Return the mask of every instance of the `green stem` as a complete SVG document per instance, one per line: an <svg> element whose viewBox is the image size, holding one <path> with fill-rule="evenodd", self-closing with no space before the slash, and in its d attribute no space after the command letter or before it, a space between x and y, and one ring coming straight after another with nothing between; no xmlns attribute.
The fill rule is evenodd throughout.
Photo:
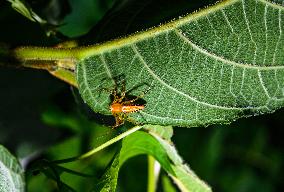
<svg viewBox="0 0 284 192"><path fill-rule="evenodd" d="M112 139L103 144L96 148L94 148L86 153L82 155L65 159L61 160L58 160L51 162L55 164L60 164L67 163L75 161L84 159L89 157L93 155L97 152L105 148L118 141L140 129L144 127L142 126L138 126L134 127Z"/></svg>
<svg viewBox="0 0 284 192"><path fill-rule="evenodd" d="M50 48L44 47L20 47L13 50L12 54L15 58L21 62L24 67L29 67L33 68L46 69L48 70L52 68L59 67L70 69L75 69L75 62L77 59L78 49L74 48L62 48L48 47Z"/></svg>
<svg viewBox="0 0 284 192"><path fill-rule="evenodd" d="M66 48L46 47L37 47L29 46L27 47L21 47L17 48L13 51L15 56L19 59L22 60L51 60L70 59L75 59L76 57L76 53L79 51L75 48Z"/></svg>
<svg viewBox="0 0 284 192"><path fill-rule="evenodd" d="M18 62L16 66L21 65L25 67L40 68L42 68L36 65L43 66L43 65L45 61L47 66L51 65L55 65L58 63L54 62L53 63L50 61L73 61L77 59L78 49L72 48L64 48L48 47L50 48L44 47L34 47L30 46L26 47L21 47L14 49L12 49L9 45L1 43L0 44L0 56L1 64L4 65L4 61L13 60ZM11 66L11 63L6 63L7 64L5 65ZM48 69L48 67L42 67L43 69Z"/></svg>
<svg viewBox="0 0 284 192"><path fill-rule="evenodd" d="M154 158L152 156L148 155L148 183L147 192L155 192L157 187L156 184L157 186L157 180L155 172L155 162L156 162Z"/></svg>
<svg viewBox="0 0 284 192"><path fill-rule="evenodd" d="M56 166L56 168L61 170L62 171L70 174L79 176L84 177L95 177L95 175L93 175L82 173L69 169L66 168L61 166Z"/></svg>
<svg viewBox="0 0 284 192"><path fill-rule="evenodd" d="M78 59L77 55L79 54L79 48L73 48L68 45L46 48L48 47L20 47L15 49L11 49L8 45L0 43L0 65L6 67L13 67L20 68L22 67L39 69L46 70L51 74L56 77L68 83L73 86L77 87L77 83L75 77L75 66Z"/></svg>

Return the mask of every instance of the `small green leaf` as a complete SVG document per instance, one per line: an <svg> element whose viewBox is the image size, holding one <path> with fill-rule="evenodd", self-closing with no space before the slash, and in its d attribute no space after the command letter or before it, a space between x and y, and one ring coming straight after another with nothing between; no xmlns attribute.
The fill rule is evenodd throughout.
<svg viewBox="0 0 284 192"><path fill-rule="evenodd" d="M127 137L123 140L121 149L114 159L111 165L105 173L97 186L95 191L115 191L116 187L117 180L118 174L120 168L126 160L137 155L146 154L151 155L157 159L163 167L165 169L170 172L171 172L170 162L165 151L155 138L148 134L140 131L136 131Z"/></svg>
<svg viewBox="0 0 284 192"><path fill-rule="evenodd" d="M210 192L211 190L209 186L201 180L198 177L183 161L181 157L178 154L175 148L171 142L167 140L165 140L157 134L149 132L159 141L159 142L163 147L172 162L171 167L173 171L174 174L170 173L169 174L175 182L181 191L185 191L185 192L189 191L196 192Z"/></svg>
<svg viewBox="0 0 284 192"><path fill-rule="evenodd" d="M0 146L0 192L18 192L25 191L24 172L22 168L16 158L5 148L1 145Z"/></svg>
<svg viewBox="0 0 284 192"><path fill-rule="evenodd" d="M126 137L123 141L122 146L120 152L116 155L112 163L103 176L100 181L97 185L95 191L109 191L107 192L115 191L117 183L118 173L120 168L128 159L137 155L145 154L153 156L161 165L164 170L173 178L182 191L200 191L204 192L211 191L209 187L204 183L185 165L181 161L175 150L173 151L173 146L163 143L166 141L161 138L157 136L153 137L145 132L138 131ZM178 157L179 161L173 159ZM171 148L169 151L165 148ZM168 155L175 156L172 158ZM173 162L172 160L177 161Z"/></svg>
<svg viewBox="0 0 284 192"><path fill-rule="evenodd" d="M11 3L12 8L14 9L21 14L30 20L34 22L37 22L41 24L45 24L47 22L44 20L33 11L24 1L20 0L6 0Z"/></svg>
<svg viewBox="0 0 284 192"><path fill-rule="evenodd" d="M130 114L130 120L140 123L183 126L187 127L209 125L207 124L229 122L238 118L272 112L284 105L284 38L283 33L284 7L264 0L227 0L203 10L193 13L164 25L121 39L81 49L79 55L79 59L77 67L77 80L81 94L85 102L96 112L110 115L109 106L111 101L108 93L101 90L114 88L113 78L120 76L126 80L126 89L129 90L134 87L139 87L127 94L138 97L144 90L150 89L143 98L146 103L146 108L139 113Z"/></svg>
<svg viewBox="0 0 284 192"><path fill-rule="evenodd" d="M111 192L116 191L117 182L119 169L120 169L119 162L119 155L120 154L116 155L110 166L106 171L100 180L96 185L94 190L92 191L99 192Z"/></svg>

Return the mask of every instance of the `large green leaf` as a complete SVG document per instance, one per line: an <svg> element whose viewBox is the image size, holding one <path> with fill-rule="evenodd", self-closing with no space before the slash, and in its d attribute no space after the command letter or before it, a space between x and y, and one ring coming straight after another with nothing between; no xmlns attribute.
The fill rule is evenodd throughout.
<svg viewBox="0 0 284 192"><path fill-rule="evenodd" d="M220 122L228 122L238 118L272 112L284 105L284 38L283 33L284 7L264 0L227 0L203 10L183 17L164 25L125 38L86 48L80 51L80 59L77 66L77 79L81 95L94 111L106 114L110 114L108 106L111 101L108 93L102 90L106 88L114 88L114 82L110 79L119 76L125 78L127 90L141 84L129 94L133 96L141 94L149 86L150 90L143 98L146 102L146 108L139 113L134 113L129 117L135 121L141 123L184 126L188 127L205 125Z"/></svg>
<svg viewBox="0 0 284 192"><path fill-rule="evenodd" d="M177 153L174 147L171 142L163 138L158 134L153 133L154 137L144 132L138 131L126 137L123 141L121 149L109 167L104 174L100 181L97 185L95 191L104 191L111 192L116 190L117 181L118 175L119 170L124 163L130 158L138 155L145 154L153 156L161 165L164 170L173 178L175 182L182 191L207 192L211 191L210 187L209 187L194 174L183 162L181 158ZM161 127L158 129L165 131L166 127Z"/></svg>
<svg viewBox="0 0 284 192"><path fill-rule="evenodd" d="M20 192L25 190L24 176L24 172L22 168L15 157L11 155L9 151L1 145L0 146L0 192Z"/></svg>

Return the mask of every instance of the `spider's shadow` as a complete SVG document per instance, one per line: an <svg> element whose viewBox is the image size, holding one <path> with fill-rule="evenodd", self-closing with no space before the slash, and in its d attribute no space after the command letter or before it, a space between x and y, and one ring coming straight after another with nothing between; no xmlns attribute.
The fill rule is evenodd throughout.
<svg viewBox="0 0 284 192"><path fill-rule="evenodd" d="M131 100L135 100L134 104L137 105L146 105L146 101L143 98L144 96L150 89L151 88L149 84L144 82L145 83L140 83L127 90L126 87L126 76L123 74L119 74L121 75L114 76L112 79L114 83L113 88L109 89L109 88L102 87L102 90L108 90L110 93L110 98L111 102L115 100L115 97L121 98L123 95L124 94L125 95L122 101L123 102ZM142 92L138 95L134 95L133 92L134 91L143 90L144 88L144 91L139 91ZM104 81L109 80L109 78L105 78L101 80Z"/></svg>

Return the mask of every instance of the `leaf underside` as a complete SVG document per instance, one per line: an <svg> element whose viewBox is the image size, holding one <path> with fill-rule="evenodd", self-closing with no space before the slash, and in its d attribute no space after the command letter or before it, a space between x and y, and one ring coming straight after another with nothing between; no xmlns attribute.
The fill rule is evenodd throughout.
<svg viewBox="0 0 284 192"><path fill-rule="evenodd" d="M21 192L25 191L24 175L24 171L23 170L19 164L16 158L10 154L10 152L2 146L0 144L0 192Z"/></svg>
<svg viewBox="0 0 284 192"><path fill-rule="evenodd" d="M150 89L143 98L146 103L145 109L137 113L130 114L130 119L138 123L184 126L184 127L201 126L219 122L229 122L238 118L266 113L270 113L283 106L284 100L284 7L262 0L228 0L203 10L189 15L148 31L136 34L127 38L106 43L82 50L83 54L77 65L77 80L82 97L96 113L110 114L109 105L111 101L109 97L110 93L104 90L114 88L113 78L121 76L125 79L127 91L136 86L139 87L127 94L137 96L150 87Z"/></svg>

